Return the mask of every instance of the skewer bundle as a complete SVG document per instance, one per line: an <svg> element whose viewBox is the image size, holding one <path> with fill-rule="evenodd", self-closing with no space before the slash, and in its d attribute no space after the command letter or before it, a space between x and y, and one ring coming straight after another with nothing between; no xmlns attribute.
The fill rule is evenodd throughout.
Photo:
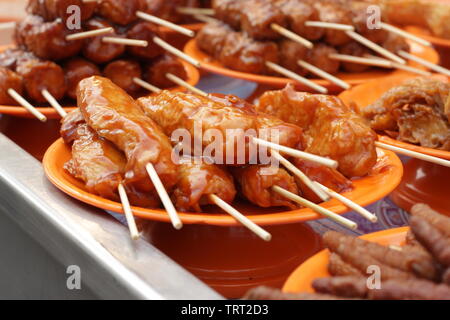
<svg viewBox="0 0 450 320"><path fill-rule="evenodd" d="M218 60L227 67L244 72L269 75L277 73L301 82L320 92L325 92L324 88L313 85L304 78L311 75L329 80L344 89L348 89L349 85L333 76L340 71L351 72L363 72L372 66L377 67L394 68L402 66L406 61L400 55L402 51L409 52L409 46L404 39L409 38L429 46L428 42L404 32L383 22L380 29L369 29L367 25L368 13L367 9L370 4L359 1L327 1L289 0L265 1L247 0L243 1L225 0L218 0L213 2L216 20L206 19L208 23L198 34L197 43L200 48ZM382 56L389 61L382 65L379 60L366 57L375 54ZM419 73L421 70L409 68L409 72Z"/></svg>
<svg viewBox="0 0 450 320"><path fill-rule="evenodd" d="M8 50L0 54L0 92L0 104L7 105L19 103L28 109L33 103L49 103L53 106L55 101L65 101L64 99L75 99L75 87L81 79L94 75L106 75L130 94L141 95L147 90L134 80L136 78L160 88L167 88L176 85L165 74L170 74L182 80L187 78L186 72L181 62L167 53L161 45L152 40L159 38L164 43L164 35L158 25L169 24L178 31L187 32L192 36L191 31L160 19L154 23L146 21L150 18L159 19L152 15L157 14L178 23L183 16L176 12L176 6L202 5L198 2L176 1L178 2L132 0L127 2L106 0L100 1L40 1L30 0L27 9L28 14L23 21L15 24L15 37L18 48ZM81 28L71 30L68 26L71 20L67 10L69 5L78 5L81 10ZM39 114L39 119L44 121L45 117ZM33 113L40 113L36 109Z"/></svg>

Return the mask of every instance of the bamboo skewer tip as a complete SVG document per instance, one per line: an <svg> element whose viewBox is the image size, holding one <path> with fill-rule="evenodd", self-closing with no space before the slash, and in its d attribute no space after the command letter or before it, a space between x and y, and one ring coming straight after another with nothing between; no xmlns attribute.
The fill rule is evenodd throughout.
<svg viewBox="0 0 450 320"><path fill-rule="evenodd" d="M132 239L135 240L139 239L139 234L131 207L129 201L129 200L124 187L122 184L119 184L118 189L119 196L122 204L123 209L128 226L130 233Z"/></svg>

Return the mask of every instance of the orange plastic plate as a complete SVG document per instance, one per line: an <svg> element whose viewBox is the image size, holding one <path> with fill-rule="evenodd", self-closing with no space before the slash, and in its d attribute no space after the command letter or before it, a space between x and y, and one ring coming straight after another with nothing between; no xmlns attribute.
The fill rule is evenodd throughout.
<svg viewBox="0 0 450 320"><path fill-rule="evenodd" d="M120 203L105 199L87 192L82 181L76 179L64 170L63 166L71 157L70 148L64 144L61 138L52 144L44 155L43 164L45 172L49 180L58 188L69 195L81 201L106 210L122 213L122 207ZM403 168L399 159L394 153L380 150L378 161L371 174L363 178L354 181L354 187L352 191L343 194L348 198L363 206L370 204L384 197L397 187L400 182L403 172ZM318 214L307 208L289 211L282 208L261 208L237 199L233 205L252 220L260 225L271 225L301 222L321 218ZM179 213L184 224L206 224L222 226L236 226L240 225L231 216L224 214L215 206L211 206L203 213ZM133 212L136 216L146 219L160 221L171 222L165 210L133 207ZM331 200L320 205L339 214L346 213L349 209L336 200Z"/></svg>
<svg viewBox="0 0 450 320"><path fill-rule="evenodd" d="M331 277L327 270L329 259L329 252L327 249L321 251L307 260L296 269L290 276L285 283L282 290L286 292L292 293L315 292L311 285L314 280L318 278ZM407 231L408 231L409 227L391 229L361 236L361 238L369 241L378 243L386 246L391 245L395 245L399 246L404 245Z"/></svg>
<svg viewBox="0 0 450 320"><path fill-rule="evenodd" d="M191 39L186 45L184 50L186 54L202 62L202 69L214 73L226 76L255 82L275 87L283 87L290 83L294 83L297 89L310 90L311 89L293 80L287 78L270 76L246 73L230 69L224 66L218 61L201 50L197 45L196 39ZM373 70L361 73L339 73L335 75L353 86L375 79L380 79L392 74L403 74L406 72L400 70L394 71L390 69L373 69ZM411 41L410 43L411 53L433 63L438 63L439 59L437 52L433 49L416 43ZM323 86L332 91L341 91L342 89L329 81L322 79L310 79L316 83ZM414 62L408 64L417 68L424 69L424 67Z"/></svg>
<svg viewBox="0 0 450 320"><path fill-rule="evenodd" d="M341 93L339 96L346 104L355 103L360 110L376 101L388 90L403 83L405 80L417 77L413 75L407 75L403 74L384 78L382 81L377 80L373 80L350 89ZM395 146L441 158L450 160L450 152L436 149L428 148L404 142L383 135L378 139L382 142ZM433 77L444 81L448 81L447 77L440 75L434 75Z"/></svg>

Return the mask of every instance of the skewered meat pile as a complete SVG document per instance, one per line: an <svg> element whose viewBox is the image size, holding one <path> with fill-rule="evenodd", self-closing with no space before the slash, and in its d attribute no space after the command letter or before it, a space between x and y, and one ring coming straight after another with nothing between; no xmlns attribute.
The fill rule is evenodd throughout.
<svg viewBox="0 0 450 320"><path fill-rule="evenodd" d="M82 78L102 74L110 78L130 94L141 95L146 92L133 82L133 77L138 77L158 87L167 88L175 86L164 76L169 72L183 79L187 78L185 68L179 60L168 54L151 40L156 36L164 38L160 27L138 19L135 14L137 9L155 15L161 15L172 21L182 22L184 15L179 15L175 9L179 7L200 6L204 1L181 0L175 1L133 0L103 0L96 2L84 3L80 0L29 0L27 8L28 15L16 25L15 36L17 47L0 53L1 91L5 93L8 88L13 88L32 102L43 103L47 102L41 94L42 89L46 89L58 100L65 98L75 99L76 86ZM66 36L75 33L100 29L112 26L113 32L107 35L75 40L67 40ZM102 42L104 36L113 37L126 37L130 39L145 40L149 43L147 47L126 46L119 44ZM66 9L71 5L78 5L81 10L81 28L71 30L68 26L70 17ZM9 96L1 94L0 104L17 104ZM18 85L17 81L23 81L22 85Z"/></svg>
<svg viewBox="0 0 450 320"><path fill-rule="evenodd" d="M448 277L450 266L450 219L434 211L428 206L424 204L416 204L412 209L411 228L408 233L405 246L398 248L387 247L332 231L325 234L323 238L326 246L331 251L328 267L331 277L316 279L311 283L317 293L307 294L284 294L276 290L268 288L258 288L249 292L246 297L250 299L293 299L297 300L310 299L349 299L399 300L412 299L435 300L450 300L450 284ZM380 287L376 289L369 289L367 266L379 266L381 280Z"/></svg>
<svg viewBox="0 0 450 320"><path fill-rule="evenodd" d="M79 109L64 118L60 134L72 151L72 158L65 166L68 172L85 183L89 192L117 201L117 186L123 183L132 204L145 207L158 207L159 201L155 197L154 187L146 172L146 163L152 163L178 211L201 211L204 205L212 204L208 196L213 194L230 203L239 195L254 204L263 207L284 206L292 209L298 207L289 200L282 198L271 189L274 185L316 202L320 201L310 189L285 170L263 162L259 152L252 154L250 150L257 150L249 136L241 135L246 129L260 137L262 130L271 130L271 134L264 139L302 150L305 138L302 128L268 114L260 113L255 106L234 96L214 94L206 97L192 94L163 91L157 95L141 98L136 101L110 80L99 76L82 79L76 91ZM292 159L293 163L313 180L317 181L338 192L349 191L353 184L337 170L304 160ZM187 144L189 151L179 156L176 151L180 143L175 130L183 130L191 136ZM207 150L218 141L208 137L209 128L225 135L213 153L207 155ZM239 158L240 140L245 150L244 157ZM203 131L198 133L197 122L201 123ZM201 154L197 155L196 145L200 147ZM229 139L230 131L236 139ZM222 151L224 156L217 157Z"/></svg>
<svg viewBox="0 0 450 320"><path fill-rule="evenodd" d="M415 78L404 82L404 83L387 91L379 100L368 106L360 109L363 116L370 121L370 125L374 130L383 131L394 138L406 142L420 145L426 147L446 150L450 151L450 102L449 97L450 89L450 85L439 80L424 78Z"/></svg>
<svg viewBox="0 0 450 320"><path fill-rule="evenodd" d="M217 0L212 2L217 21L210 22L197 34L197 43L199 48L215 58L225 66L243 72L261 74L272 74L265 66L265 61L274 62L303 76L307 76L309 72L298 66L297 61L303 60L329 73L334 74L341 70L349 72L363 72L371 67L365 65L346 62L341 63L337 60L330 59L329 55L338 53L362 57L373 52L350 38L344 31L305 26L305 21L318 21L352 25L359 34L395 53L399 50L409 51L409 47L404 39L380 29L368 29L367 24L367 8L370 4L360 1L337 1L323 0L319 1L303 0ZM277 24L288 29L313 42L315 46L310 50L298 43L285 39L271 28L271 24Z"/></svg>

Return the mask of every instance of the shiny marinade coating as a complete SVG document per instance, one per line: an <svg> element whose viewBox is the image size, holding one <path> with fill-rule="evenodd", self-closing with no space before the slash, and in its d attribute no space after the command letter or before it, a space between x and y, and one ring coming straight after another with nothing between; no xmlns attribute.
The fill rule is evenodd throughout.
<svg viewBox="0 0 450 320"><path fill-rule="evenodd" d="M15 34L16 41L19 46L26 48L40 58L52 60L60 60L74 56L80 51L83 43L81 40L66 40L66 36L75 32L80 32L80 30L69 30L62 21L58 19L50 22L46 22L39 16L28 15L28 16L16 25Z"/></svg>
<svg viewBox="0 0 450 320"><path fill-rule="evenodd" d="M128 46L126 51L136 57L144 59L152 59L158 57L164 53L164 49L155 43L154 44L153 38L157 36L164 39L165 37L164 33L160 32L158 26L152 23L146 22L138 22L127 30L126 34L127 38L131 39L144 40L149 44L145 47L135 46Z"/></svg>
<svg viewBox="0 0 450 320"><path fill-rule="evenodd" d="M250 165L245 167L233 168L231 170L236 180L239 185L239 189L246 199L259 206L265 208L269 207L282 206L294 209L298 207L296 204L272 190L272 186L278 186L295 194L299 194L299 190L293 177L285 170L281 168L259 165Z"/></svg>
<svg viewBox="0 0 450 320"><path fill-rule="evenodd" d="M98 134L86 124L80 111L78 109L68 114L63 120L60 131L62 137L67 145L71 146L72 156L71 160L66 163L64 167L68 172L76 178L84 181L87 189L90 192L115 201L119 201L119 197L117 191L118 187L122 182L122 178L126 164L126 159L124 154L120 151L110 142L98 136ZM131 187L124 185L131 204L144 207L156 207L160 204L158 198L154 195L141 193L135 190Z"/></svg>
<svg viewBox="0 0 450 320"><path fill-rule="evenodd" d="M118 36L115 31L107 35L100 36L84 39L84 44L82 49L82 53L84 57L93 62L97 64L101 64L109 62L114 59L122 55L125 51L125 46L120 44L106 43L101 40L105 36ZM95 30L109 27L113 27L110 23L104 20L97 18L93 18L85 22L85 27L87 31Z"/></svg>
<svg viewBox="0 0 450 320"><path fill-rule="evenodd" d="M236 192L232 176L228 173L224 167L206 163L204 159L194 159L182 160L178 167L179 171L179 179L175 188L172 194L172 198L177 210L186 212L190 211L201 212L201 205L213 204L207 196L214 194L226 202L231 203L234 199Z"/></svg>
<svg viewBox="0 0 450 320"><path fill-rule="evenodd" d="M124 90L129 94L135 94L142 88L135 83L133 79L135 78L142 79L142 70L140 65L137 61L130 59L118 59L107 64L103 70L103 75L109 79L115 84Z"/></svg>
<svg viewBox="0 0 450 320"><path fill-rule="evenodd" d="M217 143L215 135L206 135L209 129L219 130L223 141L220 155L215 155L221 158L222 163L241 165L247 163L250 159L250 135L271 133L267 139L289 147L296 147L302 139L302 130L297 127L270 116L253 113L247 109L242 109L237 107L227 99L221 99L212 96L206 97L183 93L172 93L168 91L164 91L156 96L143 97L138 100L147 115L160 125L166 134L170 136L178 129L187 129L193 142L197 140L197 144L205 148ZM198 129L202 130L204 136L198 136Z"/></svg>
<svg viewBox="0 0 450 320"><path fill-rule="evenodd" d="M366 124L364 120L338 98L332 96L318 95L300 92L296 92L292 86L287 86L284 90L268 91L262 95L257 106L257 111L275 116L284 121L295 124L304 130L305 138L304 151L338 160L339 166L339 171L349 178L363 176L369 173L377 161L375 142L378 136Z"/></svg>
<svg viewBox="0 0 450 320"><path fill-rule="evenodd" d="M256 41L243 32L234 32L227 26L220 22L209 23L198 33L197 38L198 44L201 49L213 56L226 66L239 71L251 73L263 74L269 72L264 62L268 61L278 63L278 49L276 43L268 41Z"/></svg>
<svg viewBox="0 0 450 320"><path fill-rule="evenodd" d="M166 74L170 73L184 80L187 80L187 75L186 70L183 64L180 60L173 56L169 54L165 54L155 60L144 66L143 70L144 78L146 81L159 88L163 89L170 88L176 86L176 84L167 78Z"/></svg>
<svg viewBox="0 0 450 320"><path fill-rule="evenodd" d="M82 80L79 84L77 92L77 103L87 123L102 137L112 142L125 153L128 162L124 174L126 184L134 186L138 190L146 192L154 191L154 187L149 178L146 169L147 164L152 163L166 189L170 191L177 181L177 168L171 157L172 149L169 139L163 133L156 123L146 116L136 102L120 88L113 84L111 80L101 77L95 76Z"/></svg>
<svg viewBox="0 0 450 320"><path fill-rule="evenodd" d="M127 25L137 20L136 12L142 10L146 10L146 4L145 0L101 0L97 5L96 11L98 15L113 23L121 25Z"/></svg>
<svg viewBox="0 0 450 320"><path fill-rule="evenodd" d="M13 89L21 95L23 94L23 87L22 78L16 73L4 67L0 67L0 104L5 105L16 105L17 103L8 93L8 89Z"/></svg>

